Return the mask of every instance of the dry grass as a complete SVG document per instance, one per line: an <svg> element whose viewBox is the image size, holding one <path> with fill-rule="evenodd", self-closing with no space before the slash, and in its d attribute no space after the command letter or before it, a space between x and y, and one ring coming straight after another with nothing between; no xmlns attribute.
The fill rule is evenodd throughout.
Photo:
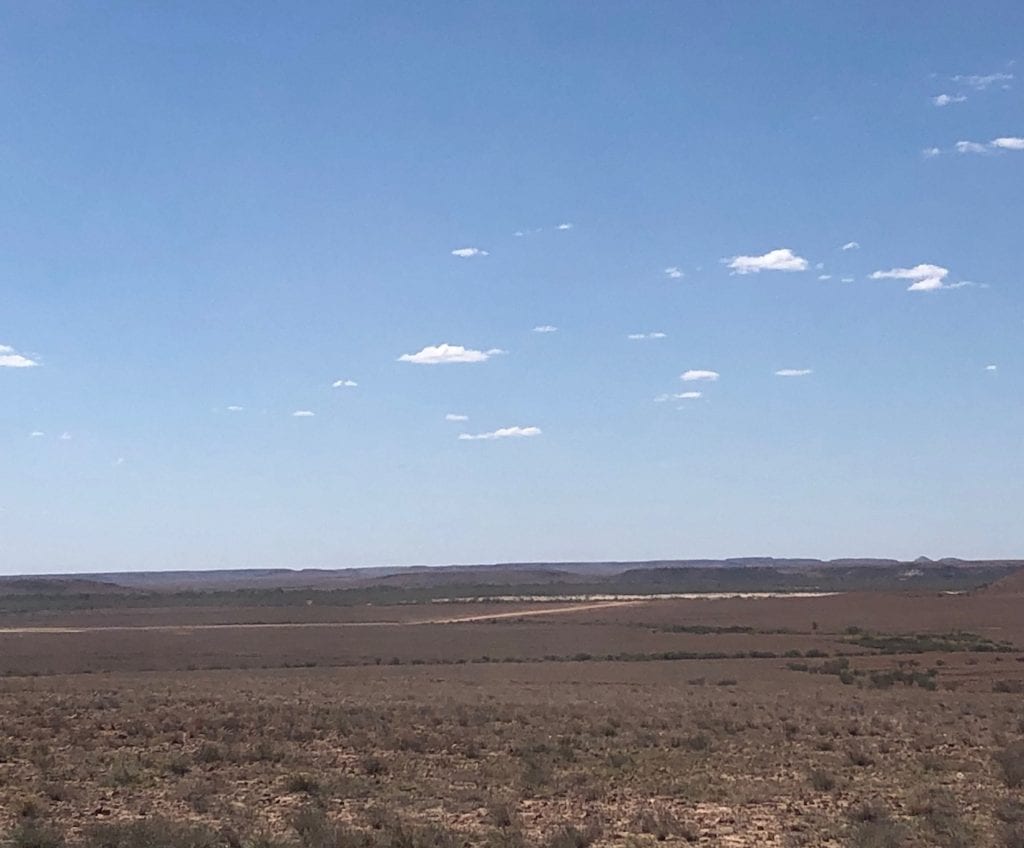
<svg viewBox="0 0 1024 848"><path fill-rule="evenodd" d="M0 680L0 833L11 848L441 848L480 844L494 848L673 845L997 848L1020 845L1024 821L1024 725L1017 696L993 688L993 681L1022 677L1017 654L985 650L903 655L876 646L855 645L818 610L819 628L774 635L824 671L791 670L784 651L767 651L763 624L738 622L722 633L693 618L674 621L690 632L649 626L652 615L669 624L669 605L634 608L635 621L624 620L626 609L556 620L388 628L405 639L399 664L303 667L309 629L276 649L291 667L9 676ZM123 636L119 649L85 655L87 642L51 662L100 662L132 669L147 661L147 644ZM191 645L191 658L235 656L237 634L206 631ZM365 651L377 628L357 628L330 637L355 645L319 645L320 657ZM676 652L698 640L706 659L657 660L639 655L650 642ZM53 640L23 634L20 657L55 649ZM514 662L457 661L480 649ZM599 660L610 644L634 661ZM893 684L879 688L870 681L879 674L892 674ZM934 688L899 682L934 679ZM248 646L250 665L263 644Z"/></svg>

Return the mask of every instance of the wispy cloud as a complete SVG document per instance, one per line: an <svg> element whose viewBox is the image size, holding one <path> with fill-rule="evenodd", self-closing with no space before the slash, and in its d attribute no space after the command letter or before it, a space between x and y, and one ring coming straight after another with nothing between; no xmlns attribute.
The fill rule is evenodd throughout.
<svg viewBox="0 0 1024 848"><path fill-rule="evenodd" d="M685 276L684 272L677 266L671 266L664 269L665 275L671 279L680 279Z"/></svg>
<svg viewBox="0 0 1024 848"><path fill-rule="evenodd" d="M688 391L679 393L664 393L655 397L653 401L660 403L667 402L673 400L694 400L702 397L703 393L699 391Z"/></svg>
<svg viewBox="0 0 1024 848"><path fill-rule="evenodd" d="M445 414L445 421L456 422L463 422L469 419L468 415L462 414L450 413Z"/></svg>
<svg viewBox="0 0 1024 848"><path fill-rule="evenodd" d="M398 357L398 361L424 365L448 364L453 363L474 363L486 361L492 357L506 352L496 348L485 351L472 349L457 345L443 343L435 346L428 346L416 353L410 354L404 354Z"/></svg>
<svg viewBox="0 0 1024 848"><path fill-rule="evenodd" d="M540 428L533 426L524 427L516 426L503 428L494 431L476 434L463 433L458 436L458 440L493 440L509 438L518 438L539 436L543 433Z"/></svg>
<svg viewBox="0 0 1024 848"><path fill-rule="evenodd" d="M739 274L759 273L761 271L806 271L809 264L807 260L794 254L790 248L779 248L758 256L749 256L743 255L727 258L722 260L734 273Z"/></svg>
<svg viewBox="0 0 1024 848"><path fill-rule="evenodd" d="M998 370L998 366L994 364L990 364L985 366L985 370L991 372L997 371Z"/></svg>
<svg viewBox="0 0 1024 848"><path fill-rule="evenodd" d="M884 271L875 271L870 275L870 279L895 279L912 281L907 291L933 291L944 289L960 288L972 284L968 282L954 283L947 283L946 279L950 273L948 268L931 264L920 264L910 268L894 268Z"/></svg>
<svg viewBox="0 0 1024 848"><path fill-rule="evenodd" d="M358 386L357 382L350 379L339 379L332 382L332 388L353 388Z"/></svg>
<svg viewBox="0 0 1024 848"><path fill-rule="evenodd" d="M809 375L813 373L812 369L781 369L774 372L775 376L784 377L800 377Z"/></svg>
<svg viewBox="0 0 1024 848"><path fill-rule="evenodd" d="M70 432L63 432L59 437L59 441L69 441L73 438Z"/></svg>
<svg viewBox="0 0 1024 848"><path fill-rule="evenodd" d="M473 247L465 247L452 250L451 255L461 258L469 258L489 255L488 251Z"/></svg>
<svg viewBox="0 0 1024 848"><path fill-rule="evenodd" d="M11 346L0 344L0 367L15 368L22 368L37 367L40 363L15 351Z"/></svg>
<svg viewBox="0 0 1024 848"><path fill-rule="evenodd" d="M957 75L952 77L953 81L977 90L984 90L996 83L1003 83L1005 88L1014 78L1013 73L998 72L993 74L981 75Z"/></svg>
<svg viewBox="0 0 1024 848"><path fill-rule="evenodd" d="M821 281L826 281L832 279L832 275L826 274L821 274L823 275L819 275L817 279Z"/></svg>
<svg viewBox="0 0 1024 848"><path fill-rule="evenodd" d="M244 407L237 405L230 405L226 407L226 411L233 412L240 412L244 410Z"/></svg>
<svg viewBox="0 0 1024 848"><path fill-rule="evenodd" d="M667 337L666 333L658 331L653 332L643 333L636 333L628 334L627 338L631 340L650 340L663 339Z"/></svg>
<svg viewBox="0 0 1024 848"><path fill-rule="evenodd" d="M999 151L1024 151L1024 137L1002 136L985 143L967 140L958 141L954 146L955 151L962 154L989 154Z"/></svg>
<svg viewBox="0 0 1024 848"><path fill-rule="evenodd" d="M922 150L922 155L926 158L932 158L940 156L942 152L940 148L936 147L930 147Z"/></svg>
<svg viewBox="0 0 1024 848"><path fill-rule="evenodd" d="M687 382L698 381L716 381L720 378L720 373L712 370L692 369L684 372L680 375L680 379Z"/></svg>
<svg viewBox="0 0 1024 848"><path fill-rule="evenodd" d="M944 107L952 104L965 102L968 98L963 95L952 95L944 93L931 98L931 102L938 107Z"/></svg>
<svg viewBox="0 0 1024 848"><path fill-rule="evenodd" d="M562 231L570 230L574 228L574 224L570 222L566 222L558 225L556 229Z"/></svg>
<svg viewBox="0 0 1024 848"><path fill-rule="evenodd" d="M990 146L998 149L1018 151L1024 151L1024 137L1000 137L990 141Z"/></svg>
<svg viewBox="0 0 1024 848"><path fill-rule="evenodd" d="M315 413L310 410L297 410L292 413L292 417L303 418L314 417Z"/></svg>
<svg viewBox="0 0 1024 848"><path fill-rule="evenodd" d="M44 437L46 434L42 431L36 430L29 434L30 438L37 438Z"/></svg>
<svg viewBox="0 0 1024 848"><path fill-rule="evenodd" d="M553 333L558 331L558 327L551 325L538 325L533 328L532 332L537 333Z"/></svg>
<svg viewBox="0 0 1024 848"><path fill-rule="evenodd" d="M860 248L860 244L856 241L850 241L841 246L841 250L844 251L856 250Z"/></svg>

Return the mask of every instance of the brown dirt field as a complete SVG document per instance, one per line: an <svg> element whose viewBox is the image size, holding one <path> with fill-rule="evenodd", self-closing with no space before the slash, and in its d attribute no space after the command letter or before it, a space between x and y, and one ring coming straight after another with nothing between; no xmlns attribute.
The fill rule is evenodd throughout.
<svg viewBox="0 0 1024 848"><path fill-rule="evenodd" d="M515 613L500 619L395 626L365 622L466 617L465 607L360 608L345 626L152 628L166 617L119 612L118 620L143 627L0 636L0 827L13 848L193 848L445 848L465 845L635 848L659 844L715 846L880 846L1009 848L1024 822L1024 652L991 642L1020 632L1020 606L997 596L876 596L790 600L658 601L557 612L551 604L469 611L471 615ZM593 659L629 653L633 662ZM947 636L957 627L979 636Z"/></svg>

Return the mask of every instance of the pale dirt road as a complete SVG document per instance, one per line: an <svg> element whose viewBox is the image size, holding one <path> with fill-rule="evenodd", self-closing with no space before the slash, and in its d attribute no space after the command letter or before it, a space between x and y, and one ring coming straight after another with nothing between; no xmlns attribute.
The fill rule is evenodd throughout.
<svg viewBox="0 0 1024 848"><path fill-rule="evenodd" d="M122 632L141 631L164 632L186 632L233 629L244 630L268 629L321 628L328 629L362 627L406 627L428 625L443 625L561 614L592 610L636 605L649 602L644 600L624 600L572 604L564 606L490 613L458 617L437 617L411 621L322 622L274 623L227 623L223 624L82 626L76 627L47 626L31 627L0 627L0 635L55 634L71 634L95 632Z"/></svg>

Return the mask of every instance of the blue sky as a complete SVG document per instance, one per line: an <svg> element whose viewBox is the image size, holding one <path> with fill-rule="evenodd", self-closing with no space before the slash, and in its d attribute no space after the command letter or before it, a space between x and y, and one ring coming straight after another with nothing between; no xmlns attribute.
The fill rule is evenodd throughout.
<svg viewBox="0 0 1024 848"><path fill-rule="evenodd" d="M1024 299L1020 232L1024 208L1023 7L1018 3L734 3L269 3L6 4L0 17L0 573L227 567L335 567L381 564L727 556L1024 556Z"/></svg>

